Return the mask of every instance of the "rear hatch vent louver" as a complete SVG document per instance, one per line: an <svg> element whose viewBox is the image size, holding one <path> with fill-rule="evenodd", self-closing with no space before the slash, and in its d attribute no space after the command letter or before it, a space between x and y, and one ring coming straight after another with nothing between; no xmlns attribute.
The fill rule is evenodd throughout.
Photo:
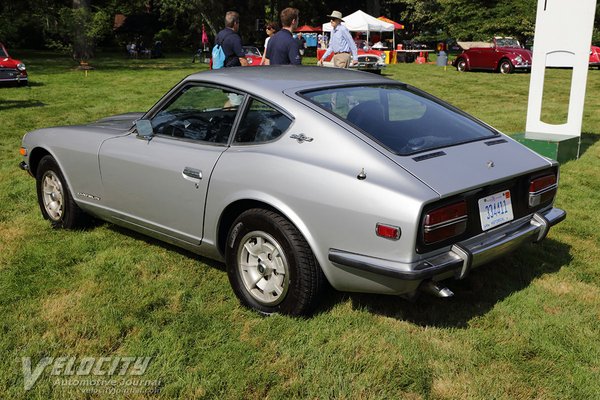
<svg viewBox="0 0 600 400"><path fill-rule="evenodd" d="M505 139L496 139L498 140L494 140L485 142L486 145L488 146L499 145L497 144L507 143L507 140Z"/></svg>
<svg viewBox="0 0 600 400"><path fill-rule="evenodd" d="M442 151L438 151L438 152L431 153L415 157L413 157L413 160L417 162L418 162L446 155L446 153Z"/></svg>

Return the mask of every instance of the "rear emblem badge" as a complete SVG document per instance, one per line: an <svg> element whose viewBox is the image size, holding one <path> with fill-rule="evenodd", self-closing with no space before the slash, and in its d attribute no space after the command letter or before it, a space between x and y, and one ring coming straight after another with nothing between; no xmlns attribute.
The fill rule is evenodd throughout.
<svg viewBox="0 0 600 400"><path fill-rule="evenodd" d="M494 162L490 160L490 162L489 160L486 164L488 168L493 168L495 166Z"/></svg>

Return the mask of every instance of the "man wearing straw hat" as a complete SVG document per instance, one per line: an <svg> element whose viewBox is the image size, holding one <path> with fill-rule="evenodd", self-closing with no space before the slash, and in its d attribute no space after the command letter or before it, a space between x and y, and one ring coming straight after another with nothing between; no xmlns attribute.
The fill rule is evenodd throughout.
<svg viewBox="0 0 600 400"><path fill-rule="evenodd" d="M358 58L356 45L349 31L345 26L340 23L344 22L340 11L334 11L327 17L331 18L332 30L328 48L322 58L318 61L318 65L322 66L325 59L332 53L334 53L333 60L334 66L340 68L348 68L352 54L352 64L356 63Z"/></svg>

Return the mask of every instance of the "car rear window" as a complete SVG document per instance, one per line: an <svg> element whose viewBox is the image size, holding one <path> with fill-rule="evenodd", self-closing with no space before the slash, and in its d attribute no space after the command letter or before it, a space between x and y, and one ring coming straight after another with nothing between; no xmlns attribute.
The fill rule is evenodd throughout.
<svg viewBox="0 0 600 400"><path fill-rule="evenodd" d="M408 155L424 151L497 136L498 132L456 109L421 92L402 85L380 85L376 86L359 86L330 88L304 92L300 94L309 100L362 130L367 135L398 155Z"/></svg>

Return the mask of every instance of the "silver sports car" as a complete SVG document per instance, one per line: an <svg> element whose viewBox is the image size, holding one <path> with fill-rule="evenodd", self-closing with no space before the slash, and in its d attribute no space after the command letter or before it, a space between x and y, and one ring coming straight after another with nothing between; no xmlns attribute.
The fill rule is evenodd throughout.
<svg viewBox="0 0 600 400"><path fill-rule="evenodd" d="M471 270L528 242L538 242L567 214L553 205L559 177L558 163L539 155L482 122L414 87L369 73L317 67L276 66L261 68L230 68L193 74L179 83L146 113L132 113L110 117L85 125L40 129L24 135L21 167L36 179L38 200L43 216L58 228L77 228L90 216L118 224L226 263L232 288L243 304L262 313L308 314L318 303L327 281L338 290L411 296L423 289L443 297L453 294L440 283L447 278L463 279Z"/></svg>

